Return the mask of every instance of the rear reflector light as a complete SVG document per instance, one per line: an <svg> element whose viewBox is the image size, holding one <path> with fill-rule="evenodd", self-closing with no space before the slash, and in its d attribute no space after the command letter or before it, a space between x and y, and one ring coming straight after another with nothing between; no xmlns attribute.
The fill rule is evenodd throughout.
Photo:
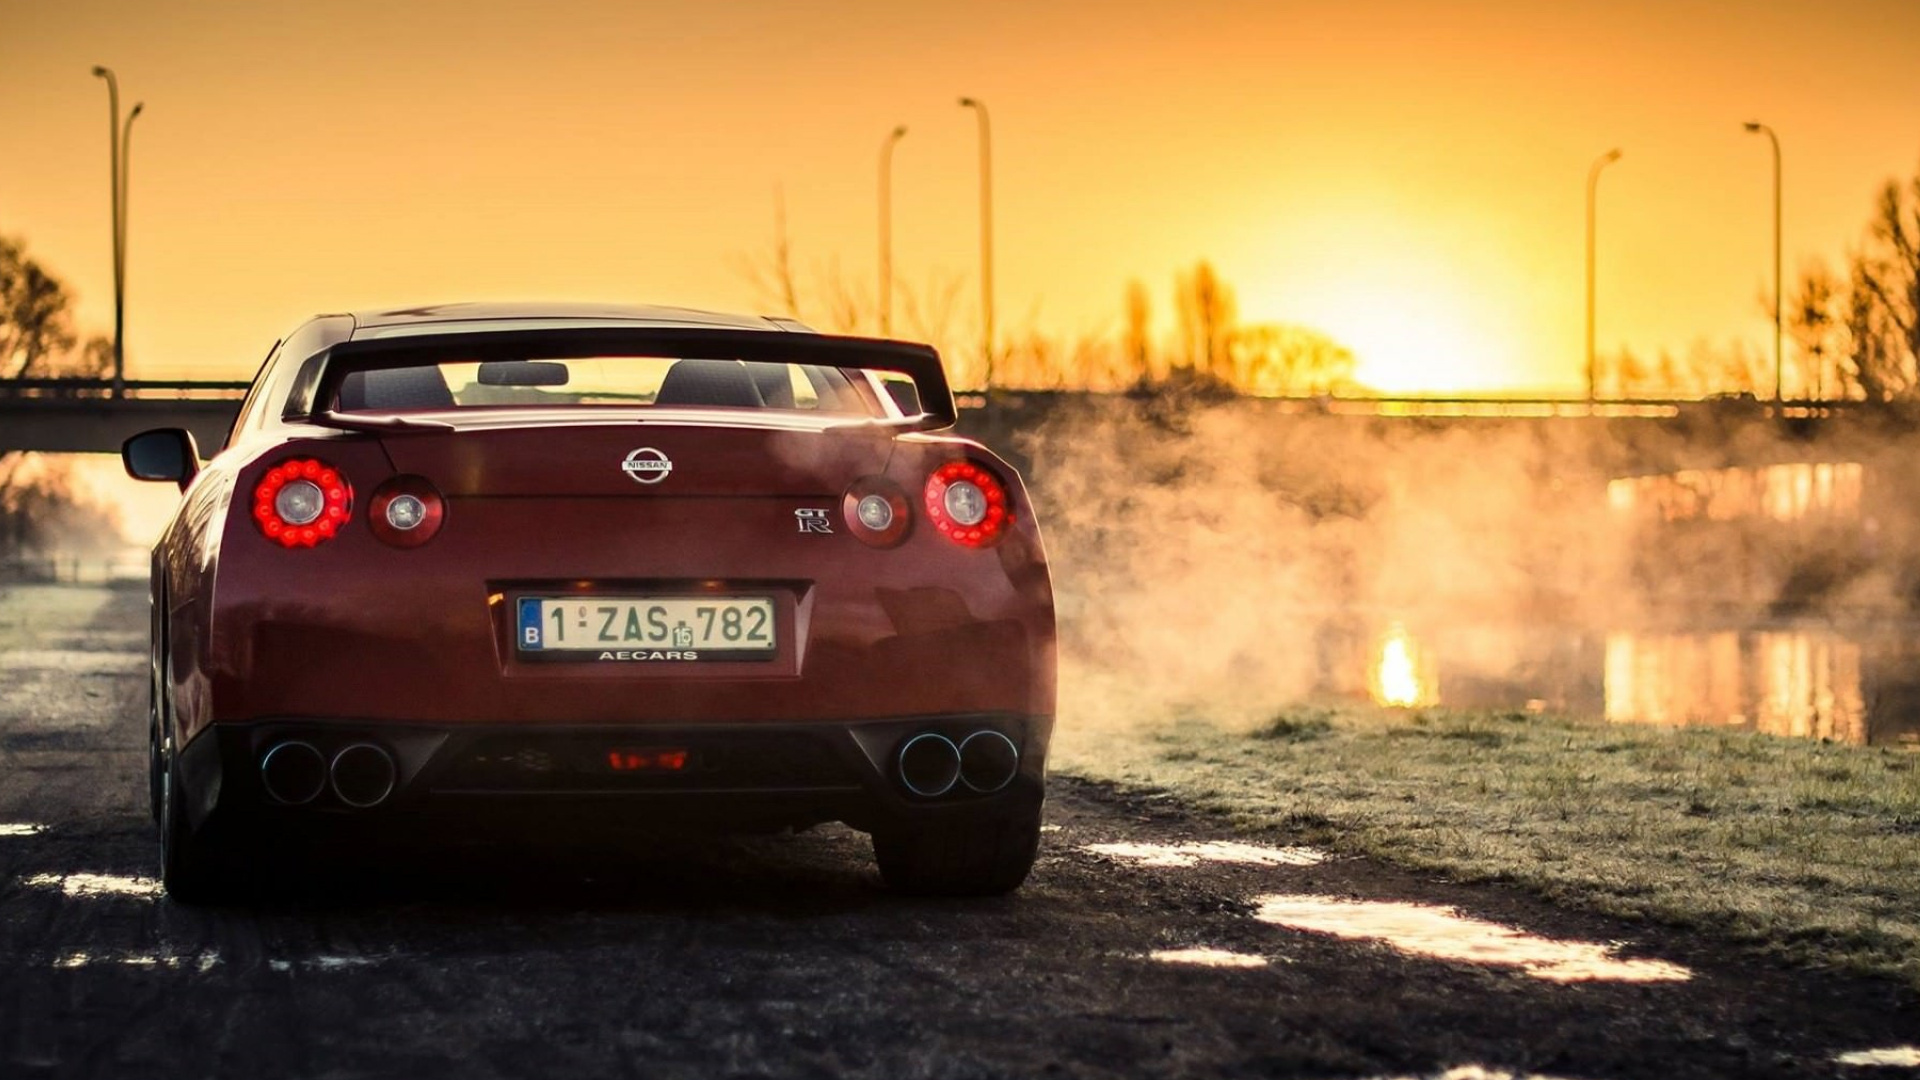
<svg viewBox="0 0 1920 1080"><path fill-rule="evenodd" d="M690 752L684 749L661 749L641 750L615 749L609 751L607 757L609 768L617 772L679 772L685 770L690 760Z"/></svg>
<svg viewBox="0 0 1920 1080"><path fill-rule="evenodd" d="M445 501L436 488L422 476L403 475L388 480L375 490L369 501L368 519L371 530L381 540L396 547L415 548L432 539L444 524L446 513Z"/></svg>
<svg viewBox="0 0 1920 1080"><path fill-rule="evenodd" d="M351 518L352 486L336 469L317 459L291 459L270 467L254 489L252 515L258 527L269 538L287 548L312 547L335 537Z"/></svg>
<svg viewBox="0 0 1920 1080"><path fill-rule="evenodd" d="M928 479L924 492L924 509L940 534L956 543L969 547L986 547L998 541L1015 520L1004 484L989 470L971 461L950 461L936 469Z"/></svg>
<svg viewBox="0 0 1920 1080"><path fill-rule="evenodd" d="M874 476L861 478L851 485L843 497L843 514L850 532L862 542L875 547L894 547L904 540L911 527L911 507L906 495L897 485L883 477Z"/></svg>

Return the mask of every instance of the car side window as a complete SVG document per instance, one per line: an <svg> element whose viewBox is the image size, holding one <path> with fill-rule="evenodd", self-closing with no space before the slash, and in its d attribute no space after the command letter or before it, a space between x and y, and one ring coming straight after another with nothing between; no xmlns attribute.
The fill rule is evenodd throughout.
<svg viewBox="0 0 1920 1080"><path fill-rule="evenodd" d="M272 368L284 343L284 339L274 343L257 371L225 440L223 445L232 446L243 431L249 431L259 428L263 412L258 405L262 399L266 375Z"/></svg>

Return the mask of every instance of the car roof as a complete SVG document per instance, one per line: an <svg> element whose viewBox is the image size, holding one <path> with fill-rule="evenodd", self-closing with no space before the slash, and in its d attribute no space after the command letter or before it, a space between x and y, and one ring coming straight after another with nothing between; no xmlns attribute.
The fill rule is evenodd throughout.
<svg viewBox="0 0 1920 1080"><path fill-rule="evenodd" d="M481 302L443 304L351 312L353 340L485 330L615 327L651 327L702 328L783 332L810 329L796 320L777 316L748 316L669 306L630 304L542 302Z"/></svg>

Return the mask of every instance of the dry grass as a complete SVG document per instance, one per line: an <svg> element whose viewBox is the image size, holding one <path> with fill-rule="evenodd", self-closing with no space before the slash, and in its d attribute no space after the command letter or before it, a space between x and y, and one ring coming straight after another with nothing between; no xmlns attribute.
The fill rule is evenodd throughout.
<svg viewBox="0 0 1920 1080"><path fill-rule="evenodd" d="M1063 772L1165 789L1250 829L1283 829L1309 842L1473 881L1512 882L1559 902L1631 919L1656 919L1751 942L1803 963L1890 974L1920 984L1920 758L1899 750L1842 746L1723 730L1626 727L1559 717L1480 711L1352 709L1290 708L1251 732L1230 732L1196 719L1131 733L1063 731L1054 760Z"/></svg>

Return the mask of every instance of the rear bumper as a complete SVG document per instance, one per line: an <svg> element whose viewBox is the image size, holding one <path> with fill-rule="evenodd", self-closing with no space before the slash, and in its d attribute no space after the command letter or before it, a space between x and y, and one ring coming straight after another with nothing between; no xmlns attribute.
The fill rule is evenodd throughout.
<svg viewBox="0 0 1920 1080"><path fill-rule="evenodd" d="M181 751L182 794L191 826L269 832L313 828L511 830L516 824L547 825L560 818L613 831L802 826L836 819L868 832L958 814L1008 814L1037 808L1044 795L1045 760L1053 718L989 713L846 722L751 724L458 725L298 719L215 724ZM291 743L309 745L328 763L349 746L377 746L395 765L392 791L374 806L355 808L330 783L310 800L291 805L270 793L261 765L270 750ZM959 782L939 797L916 796L900 780L896 764L902 744L922 733L940 734L957 743L982 730L1003 734L1019 751L1018 769L1003 788L978 792ZM664 754L681 760L676 769L640 766Z"/></svg>

